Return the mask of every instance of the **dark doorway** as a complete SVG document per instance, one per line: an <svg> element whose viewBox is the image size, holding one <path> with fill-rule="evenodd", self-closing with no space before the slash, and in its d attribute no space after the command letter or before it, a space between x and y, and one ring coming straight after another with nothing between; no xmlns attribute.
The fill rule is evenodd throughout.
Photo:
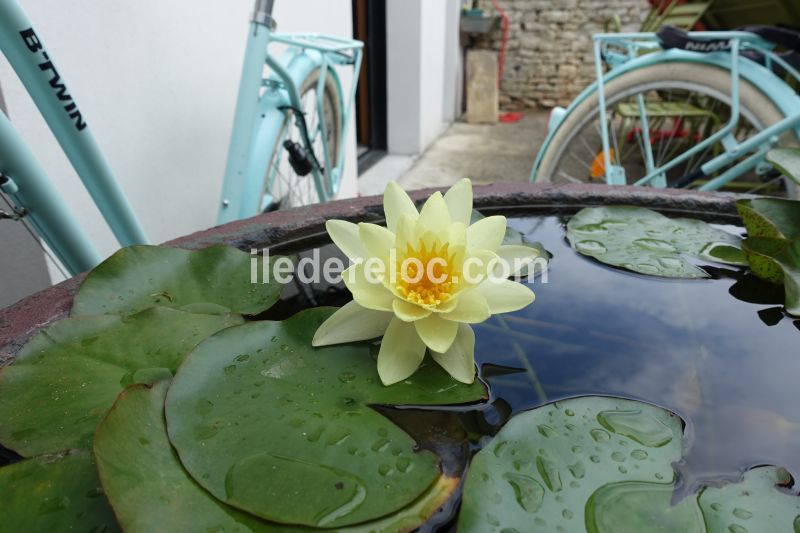
<svg viewBox="0 0 800 533"><path fill-rule="evenodd" d="M358 160L359 173L363 172L383 156L387 147L386 41L386 0L353 0L353 18L354 38L365 42L364 56L356 99L357 123Z"/></svg>

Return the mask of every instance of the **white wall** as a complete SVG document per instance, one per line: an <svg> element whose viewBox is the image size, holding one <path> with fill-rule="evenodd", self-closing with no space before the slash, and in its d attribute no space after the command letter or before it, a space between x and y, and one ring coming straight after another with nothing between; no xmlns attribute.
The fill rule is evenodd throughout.
<svg viewBox="0 0 800 533"><path fill-rule="evenodd" d="M455 80L457 75L458 35L454 28L458 22L460 0L387 0L387 38L388 136L389 152L395 154L418 154L424 151L445 129L454 116L455 94L460 88Z"/></svg>
<svg viewBox="0 0 800 533"><path fill-rule="evenodd" d="M136 0L110 2L106 0L21 0L82 110L151 240L156 243L214 225L220 192L252 0ZM0 75L11 120L26 139L99 250L105 257L118 247L85 190L8 64L1 58ZM280 31L311 31L352 37L351 0L277 0L275 14ZM356 195L355 134L351 126L342 196ZM346 89L351 81L349 75L343 80Z"/></svg>

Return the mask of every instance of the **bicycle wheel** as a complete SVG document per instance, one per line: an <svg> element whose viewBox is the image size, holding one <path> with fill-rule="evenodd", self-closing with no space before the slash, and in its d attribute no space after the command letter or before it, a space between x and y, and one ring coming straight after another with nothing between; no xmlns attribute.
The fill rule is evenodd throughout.
<svg viewBox="0 0 800 533"><path fill-rule="evenodd" d="M731 110L730 71L709 65L683 62L672 62L653 65L627 73L606 84L606 107L612 163L623 167L630 185L647 174L638 95L643 97L655 166L660 166L707 138L728 123ZM584 101L563 121L543 157L537 173L537 181L603 183L605 174L600 129L598 97L596 93ZM740 117L733 134L739 141L744 139L785 117L772 101L751 83L740 79ZM764 169L755 169L741 175L727 185L724 190L796 197L797 189L794 183ZM718 141L667 172L666 178L668 185L692 172L725 149ZM790 144L797 142L794 133L788 131L781 139L781 143Z"/></svg>
<svg viewBox="0 0 800 533"><path fill-rule="evenodd" d="M317 92L320 69L313 70L300 87L300 99L314 153L321 166L325 166L323 130L327 138L330 167L325 169L321 185L324 196L320 196L313 173L303 176L298 175L290 164L287 150L284 146L285 141L290 140L305 146L294 110L286 110L283 124L281 128L266 171L262 196L270 195L271 203L265 207L267 211L308 205L328 200L334 195L330 174L338 162L342 120L342 115L338 87L331 75L327 76L324 88L323 103L323 114L318 113Z"/></svg>

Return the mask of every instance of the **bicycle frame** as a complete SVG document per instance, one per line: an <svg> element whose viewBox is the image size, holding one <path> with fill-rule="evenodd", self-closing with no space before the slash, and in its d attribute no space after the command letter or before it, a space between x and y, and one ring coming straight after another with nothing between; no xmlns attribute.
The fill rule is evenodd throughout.
<svg viewBox="0 0 800 533"><path fill-rule="evenodd" d="M71 92L59 72L52 57L17 0L0 0L0 48L24 85L120 244L124 246L148 242L147 238L100 150ZM52 183L29 149L5 116L0 112L0 189L7 194L20 214L24 214L43 239L70 272L77 273L93 267L100 261L100 257L67 207L58 195Z"/></svg>
<svg viewBox="0 0 800 533"><path fill-rule="evenodd" d="M700 168L704 177L723 172L702 186L700 190L715 190L762 163L769 148L775 145L783 132L793 129L800 136L800 97L768 68L773 63L780 65L790 75L800 82L800 73L771 51L774 45L749 32L690 32L692 39L725 40L730 41L730 52L699 53L680 50L661 51L656 35L651 33L599 34L593 37L597 81L585 90L572 102L567 110L556 109L551 116L550 130L532 170L531 181L535 181L541 160L562 120L582 102L597 92L606 184L626 184L624 168L612 164L610 150L604 87L609 81L628 72L658 63L678 61L706 64L724 68L731 72L731 118L722 129L665 164L656 167L653 160L646 112L642 96L638 101L647 175L637 181L636 185L666 186L665 172L718 141L725 147L724 152L703 164ZM732 134L740 114L739 85L742 78L760 88L782 112L785 118L740 143ZM767 67L739 55L739 50L756 50L766 57ZM751 154L729 168L743 154ZM610 72L602 73L605 63L611 67ZM642 51L651 52L641 56Z"/></svg>
<svg viewBox="0 0 800 533"><path fill-rule="evenodd" d="M315 34L277 34L272 32L272 0L258 0L251 23L236 110L218 218L220 224L256 215L269 205L271 198L264 195L264 180L274 181L276 175L265 176L273 148L280 151L280 126L285 121L285 109L301 110L300 86L310 73L319 68L316 105L318 113L322 114L327 76L331 76L339 88L340 100L342 94L340 82L334 66L353 65L355 74L360 71L363 43L354 40ZM340 129L340 143L335 166L331 166L325 131L321 132L325 159L321 164L330 177L333 190L329 193L324 186L322 170L314 166L312 173L319 199L325 201L338 192L345 158L346 138L353 110L357 83L354 75L346 104L339 100L344 112ZM306 149L310 149L318 132L308 132L301 113L295 113L297 126L306 133L302 138ZM269 53L269 45L273 43L288 45L288 49L280 59ZM263 74L265 63L272 74L265 78Z"/></svg>
<svg viewBox="0 0 800 533"><path fill-rule="evenodd" d="M321 134L326 158L312 172L320 199L324 201L337 193L345 160L346 135L352 114L357 82L355 75L346 106L335 66L352 65L358 73L361 65L363 42L313 34L272 34L272 0L256 0L256 7L251 21L226 170L219 219L223 223L254 215L262 211L269 198L263 198L265 172L288 109L300 109L300 86L313 70L320 69L317 109L322 110L325 83L331 78L337 84L340 108L344 110L340 131L340 143L335 167L331 165L324 123L320 132L308 132L301 113L295 113L298 126L307 134L302 137L307 149L313 144L317 134ZM0 48L28 91L121 246L147 243L147 238L94 139L72 93L67 87L50 54L17 0L0 0ZM73 274L88 270L100 262L101 258L41 167L18 133L4 115L0 112L0 189L11 199L17 213L24 216L65 267ZM267 51L271 43L288 44L288 49L279 60ZM330 192L323 184L323 177L329 178ZM264 77L265 64L272 71L270 76Z"/></svg>

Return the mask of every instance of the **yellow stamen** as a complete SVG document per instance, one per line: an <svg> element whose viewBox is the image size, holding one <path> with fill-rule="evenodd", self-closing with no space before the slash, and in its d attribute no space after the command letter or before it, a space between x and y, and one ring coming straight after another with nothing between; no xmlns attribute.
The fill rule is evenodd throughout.
<svg viewBox="0 0 800 533"><path fill-rule="evenodd" d="M455 255L449 252L449 242L442 245L435 241L428 250L424 241L420 240L416 248L409 244L406 249L397 260L397 272L396 289L407 301L424 306L437 306L449 300L455 292L460 274L455 265Z"/></svg>

